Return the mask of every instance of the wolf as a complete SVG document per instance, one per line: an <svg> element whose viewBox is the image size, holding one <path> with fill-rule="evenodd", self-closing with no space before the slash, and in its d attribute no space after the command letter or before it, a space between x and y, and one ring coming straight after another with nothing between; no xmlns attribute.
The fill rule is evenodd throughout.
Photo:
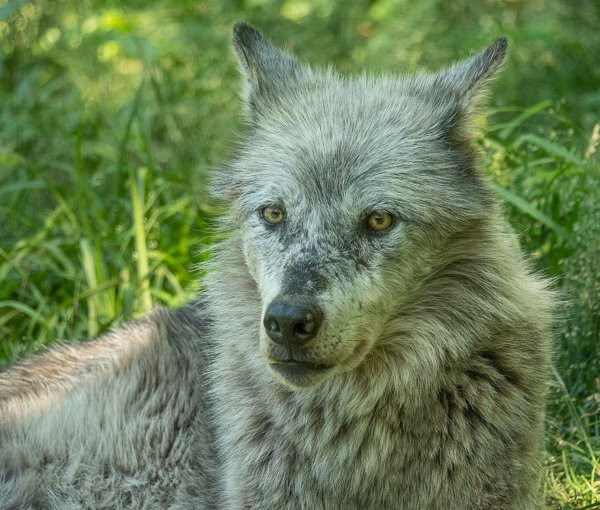
<svg viewBox="0 0 600 510"><path fill-rule="evenodd" d="M331 69L317 71L272 44L253 27L242 22L234 27L233 42L243 78L243 104L248 126L244 142L214 178L213 194L229 206L218 224L230 234L215 248L202 295L177 310L154 309L147 317L88 342L61 344L0 374L0 508L9 509L143 508L148 509L530 509L542 507L539 483L545 397L551 354L552 293L546 281L533 273L482 174L472 128L487 85L503 62L508 42L502 37L483 51L441 71L405 76L343 76Z"/></svg>

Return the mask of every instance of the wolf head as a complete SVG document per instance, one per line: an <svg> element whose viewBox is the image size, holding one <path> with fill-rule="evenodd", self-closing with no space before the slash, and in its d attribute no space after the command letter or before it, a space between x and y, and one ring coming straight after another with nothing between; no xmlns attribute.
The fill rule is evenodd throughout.
<svg viewBox="0 0 600 510"><path fill-rule="evenodd" d="M233 220L241 233L246 267L256 284L261 306L259 350L279 380L292 387L310 387L337 373L355 369L386 337L386 326L437 269L436 262L452 236L487 216L493 200L476 169L477 154L472 145L469 125L484 86L501 64L506 51L507 39L501 38L480 53L442 72L405 77L343 77L330 70L318 73L271 44L254 27L241 23L234 27L234 43L244 80L243 98L249 125L248 137L229 166L216 178L216 193L231 200Z"/></svg>

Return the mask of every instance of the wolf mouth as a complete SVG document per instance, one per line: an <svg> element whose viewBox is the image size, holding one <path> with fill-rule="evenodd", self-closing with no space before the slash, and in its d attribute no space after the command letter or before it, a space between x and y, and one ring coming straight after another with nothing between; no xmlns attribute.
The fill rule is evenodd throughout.
<svg viewBox="0 0 600 510"><path fill-rule="evenodd" d="M315 379L331 369L333 365L327 365L301 361L291 359L289 360L269 360L270 367L288 383L295 386L302 387L308 386L314 383Z"/></svg>
<svg viewBox="0 0 600 510"><path fill-rule="evenodd" d="M324 370L333 367L330 365L314 363L292 359L287 360L270 360L269 362L271 366L282 366L291 369L299 369L320 370Z"/></svg>

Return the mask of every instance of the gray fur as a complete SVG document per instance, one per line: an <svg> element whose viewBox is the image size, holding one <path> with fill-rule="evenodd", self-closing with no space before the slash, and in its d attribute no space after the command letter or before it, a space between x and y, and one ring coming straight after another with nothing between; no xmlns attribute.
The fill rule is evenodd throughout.
<svg viewBox="0 0 600 510"><path fill-rule="evenodd" d="M174 311L155 311L146 319L85 344L64 344L0 374L0 508L266 508L533 509L541 506L539 481L544 402L550 358L549 315L551 296L544 282L532 274L496 202L479 173L469 125L488 81L501 64L508 44L501 38L485 51L444 71L407 77L343 77L333 71L314 71L275 47L247 24L234 28L234 44L245 80L244 93L249 132L233 161L215 177L214 195L229 200L231 210L221 223L233 234L216 248L202 301ZM281 295L317 303L325 316L316 337L303 347L274 344L261 325L266 307ZM385 232L371 232L365 222L370 211L391 212L395 223ZM286 218L278 225L267 225L259 213L266 204L284 207ZM282 359L330 367L316 370L281 369Z"/></svg>

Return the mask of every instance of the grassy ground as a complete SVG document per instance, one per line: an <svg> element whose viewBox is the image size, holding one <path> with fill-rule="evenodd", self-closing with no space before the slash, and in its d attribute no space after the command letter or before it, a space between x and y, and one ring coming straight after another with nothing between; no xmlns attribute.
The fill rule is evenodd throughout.
<svg viewBox="0 0 600 510"><path fill-rule="evenodd" d="M368 0L349 2L340 0L298 1L250 0L169 2L13 0L0 5L0 367L60 338L86 338L145 311L153 305L177 306L203 285L194 267L213 237L208 224L216 212L205 193L207 173L228 155L240 127L237 78L229 41L232 21L247 19L312 63L334 63L344 71L410 71L422 65L435 67L483 46L503 32L514 44L505 71L494 87L493 109L482 137L491 182L507 204L507 211L539 270L553 278L564 299L556 329L556 364L549 405L545 483L547 508L560 509L600 507L600 337L600 127L600 66L600 5L592 0L573 3L545 0L500 2Z"/></svg>

